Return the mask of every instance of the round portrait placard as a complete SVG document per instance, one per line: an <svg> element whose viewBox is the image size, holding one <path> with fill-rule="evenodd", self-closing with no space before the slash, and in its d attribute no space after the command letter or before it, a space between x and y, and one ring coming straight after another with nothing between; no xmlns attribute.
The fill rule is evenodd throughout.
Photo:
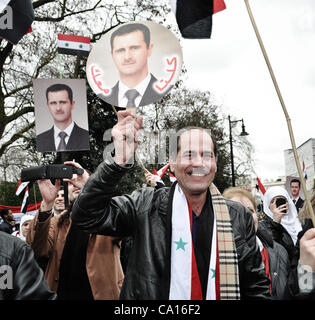
<svg viewBox="0 0 315 320"><path fill-rule="evenodd" d="M182 51L179 42L173 33L162 25L147 21L143 22L136 22L126 23L115 28L105 34L93 47L88 58L86 70L88 81L92 89L98 96L109 104L123 108L135 108L157 102L166 94L170 91L178 79L182 65Z"/></svg>

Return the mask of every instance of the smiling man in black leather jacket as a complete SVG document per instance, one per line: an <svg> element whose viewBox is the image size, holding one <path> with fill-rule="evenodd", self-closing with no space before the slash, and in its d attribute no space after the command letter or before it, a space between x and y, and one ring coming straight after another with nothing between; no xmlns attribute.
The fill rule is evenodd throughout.
<svg viewBox="0 0 315 320"><path fill-rule="evenodd" d="M239 204L222 198L212 183L216 172L215 143L207 131L200 128L190 129L182 133L178 139L178 146L170 162L178 183L174 183L171 188L162 188L158 190L149 187L137 190L130 195L112 197L113 189L131 165L129 163L137 147L137 135L142 126L142 118L135 118L129 110L118 112L118 121L112 131L115 148L114 159L109 155L87 182L74 205L72 212L72 221L88 232L122 237L133 236L134 242L130 255L120 298L127 299L270 299L269 280L266 275L259 250L256 244L254 224L250 212ZM186 219L185 212L174 207L176 193L186 197L191 221L191 233L177 241L172 237L177 231L178 220L172 218L180 213L179 220ZM181 275L191 263L194 268L191 282L191 288L181 287L181 281L176 283L176 278L186 279ZM179 261L174 258L175 253L183 254L191 248L192 256L175 271L173 261ZM224 250L223 256L219 246L221 233L233 235L224 243L227 247L231 244L231 250ZM224 225L223 216L218 216L218 211L227 209L228 222ZM236 277L231 283L224 286L228 273ZM217 241L217 250L211 245ZM228 295L229 287L234 291ZM226 273L220 272L227 266ZM215 277L215 283L210 281Z"/></svg>
<svg viewBox="0 0 315 320"><path fill-rule="evenodd" d="M56 293L50 291L47 284L44 279L44 274L34 259L33 251L30 246L23 241L16 237L12 236L0 231L0 300L52 300L56 299Z"/></svg>

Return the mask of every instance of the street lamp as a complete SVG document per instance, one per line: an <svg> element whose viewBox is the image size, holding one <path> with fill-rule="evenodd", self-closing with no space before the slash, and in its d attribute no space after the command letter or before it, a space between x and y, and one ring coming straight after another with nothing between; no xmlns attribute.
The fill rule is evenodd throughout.
<svg viewBox="0 0 315 320"><path fill-rule="evenodd" d="M233 148L232 135L232 123L242 122L242 131L240 135L241 136L245 136L250 135L245 131L245 127L243 119L231 121L230 114L228 117L229 123L229 127L230 145L231 161L232 179L232 186L235 187L235 181L234 164Z"/></svg>

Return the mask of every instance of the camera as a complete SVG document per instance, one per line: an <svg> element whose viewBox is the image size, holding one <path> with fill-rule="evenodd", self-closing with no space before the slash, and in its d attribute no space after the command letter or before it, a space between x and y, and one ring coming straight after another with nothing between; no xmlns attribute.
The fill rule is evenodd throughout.
<svg viewBox="0 0 315 320"><path fill-rule="evenodd" d="M73 174L77 174L82 175L85 171L81 168L77 168L71 165L57 164L52 165L48 165L22 169L21 174L21 180L22 182L39 180L48 179L52 180L65 178L70 179L72 178Z"/></svg>

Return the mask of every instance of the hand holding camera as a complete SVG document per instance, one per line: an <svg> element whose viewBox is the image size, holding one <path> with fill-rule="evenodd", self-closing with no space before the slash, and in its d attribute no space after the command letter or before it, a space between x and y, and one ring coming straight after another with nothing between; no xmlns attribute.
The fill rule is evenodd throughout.
<svg viewBox="0 0 315 320"><path fill-rule="evenodd" d="M72 177L73 178L64 178L63 181L71 183L74 187L81 189L89 178L89 175L86 170L83 169L81 165L75 162L71 161L67 161L63 163L66 165L70 165L74 168L75 168L77 173L74 173ZM81 170L83 170L83 173L80 174Z"/></svg>
<svg viewBox="0 0 315 320"><path fill-rule="evenodd" d="M273 214L273 220L278 223L280 223L282 219L286 214L287 216L288 207L288 203L286 199L282 197L275 197L271 202L269 207L271 211Z"/></svg>
<svg viewBox="0 0 315 320"><path fill-rule="evenodd" d="M41 206L41 211L48 211L52 209L54 201L60 188L61 181L68 183L69 182L79 189L81 189L84 184L87 180L89 176L87 172L77 163L69 161L62 164L57 164L53 165L41 166L30 168L23 169L21 173L21 182L30 181L37 181L43 200ZM67 207L68 203L67 189L65 192L65 207Z"/></svg>

